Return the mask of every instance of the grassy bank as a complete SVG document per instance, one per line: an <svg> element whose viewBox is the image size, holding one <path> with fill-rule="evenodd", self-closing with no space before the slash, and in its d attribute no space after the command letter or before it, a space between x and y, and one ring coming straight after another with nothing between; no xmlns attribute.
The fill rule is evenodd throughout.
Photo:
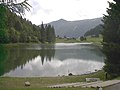
<svg viewBox="0 0 120 90"><path fill-rule="evenodd" d="M73 39L61 38L56 38L56 43L79 43L81 41L78 39Z"/></svg>
<svg viewBox="0 0 120 90"><path fill-rule="evenodd" d="M23 78L19 78L15 77L17 78L13 77L15 78L9 77L0 77L0 90L26 90L26 88L29 90L69 90L67 89L72 90L96 90L92 88L91 89L89 88L84 88L86 89L80 88L82 89L78 88L64 88L56 89L46 88L46 86L57 84L68 83L80 82L84 82L85 80L85 78L91 78L93 77L102 79L100 80L105 80L105 75L104 71L98 71L98 72L87 75L83 75L71 76L63 76L59 77L61 76L55 77L39 77ZM24 84L25 81L29 81L31 84L31 86L29 87L25 87Z"/></svg>
<svg viewBox="0 0 120 90"><path fill-rule="evenodd" d="M100 35L99 37L90 37L90 36L85 38L87 39L83 41L80 41L79 37L78 39L74 39L70 38L72 39L62 38L56 38L56 43L78 43L87 42L91 42L98 45L101 45L101 43L103 39L104 38Z"/></svg>
<svg viewBox="0 0 120 90"><path fill-rule="evenodd" d="M98 45L101 45L101 43L103 39L103 37L102 36L98 37L89 37L91 36L85 38L87 39L82 41L78 38L76 39L69 38L71 39L63 38L56 38L56 42L54 43L86 43L84 42L89 43L90 42L91 44L91 42ZM7 44L0 44L3 45L10 47L18 47L20 45L26 45L24 46L29 45L27 46L34 44L43 44L41 43L11 43ZM44 43L49 45L50 44L55 44L53 43Z"/></svg>
<svg viewBox="0 0 120 90"><path fill-rule="evenodd" d="M100 46L102 41L103 41L103 37L101 36L97 37L87 37L86 41L84 42L91 42L99 46Z"/></svg>
<svg viewBox="0 0 120 90"><path fill-rule="evenodd" d="M1 90L97 90L94 88L82 88L78 87L74 88L35 88L26 87L22 88L11 89L7 88L9 89L0 89Z"/></svg>

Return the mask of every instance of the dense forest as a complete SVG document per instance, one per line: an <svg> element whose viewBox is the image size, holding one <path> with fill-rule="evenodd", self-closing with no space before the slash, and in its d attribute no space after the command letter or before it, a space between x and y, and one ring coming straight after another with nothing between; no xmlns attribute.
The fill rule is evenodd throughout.
<svg viewBox="0 0 120 90"><path fill-rule="evenodd" d="M0 8L0 12L3 12L1 13L0 14L0 43L22 43L37 42L37 43L39 42L44 43L48 42L49 43L54 43L55 41L55 31L53 26L49 25L44 25L43 22L40 26L36 26L36 25L31 23L30 21L25 19L25 17L23 20L22 16L19 15L19 16L16 14L7 9L3 6L1 4Z"/></svg>
<svg viewBox="0 0 120 90"><path fill-rule="evenodd" d="M103 30L103 25L101 23L99 26L98 24L95 28L91 29L84 34L85 38L87 36L100 36L98 35L102 34Z"/></svg>

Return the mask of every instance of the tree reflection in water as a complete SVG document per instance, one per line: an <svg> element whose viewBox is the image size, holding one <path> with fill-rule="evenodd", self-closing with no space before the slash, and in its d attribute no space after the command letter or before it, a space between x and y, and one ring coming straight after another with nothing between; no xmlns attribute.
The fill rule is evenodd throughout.
<svg viewBox="0 0 120 90"><path fill-rule="evenodd" d="M8 46L9 47L1 45L0 46L0 76L4 75L6 73L11 72L9 71L14 70L18 67L21 67L21 70L25 65L26 63L32 60L38 56L42 57L41 58L42 64L43 64L45 59L51 61L51 58L54 58L55 52L54 45L44 45L40 44L42 45L37 45L38 47L33 48L32 45L28 46L30 45L26 46L22 45L21 47L21 45L16 47ZM31 49L32 48L34 49Z"/></svg>

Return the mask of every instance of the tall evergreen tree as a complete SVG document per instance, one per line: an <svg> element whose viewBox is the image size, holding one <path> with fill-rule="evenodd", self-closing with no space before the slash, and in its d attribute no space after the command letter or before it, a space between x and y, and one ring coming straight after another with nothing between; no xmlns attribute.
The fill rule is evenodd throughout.
<svg viewBox="0 0 120 90"><path fill-rule="evenodd" d="M55 42L56 40L56 36L54 27L52 25L52 42Z"/></svg>
<svg viewBox="0 0 120 90"><path fill-rule="evenodd" d="M0 5L0 43L7 43L8 42L7 29L6 23L7 23L6 11L7 11L5 7L2 5Z"/></svg>
<svg viewBox="0 0 120 90"><path fill-rule="evenodd" d="M47 38L46 38L48 43L51 43L52 41L52 34L51 29L51 25L47 25L49 26L46 25L46 33Z"/></svg>
<svg viewBox="0 0 120 90"><path fill-rule="evenodd" d="M41 28L41 42L44 43L46 42L46 31L43 23L42 21Z"/></svg>
<svg viewBox="0 0 120 90"><path fill-rule="evenodd" d="M113 0L115 1L110 3L109 1L109 8L107 10L108 15L104 15L103 21L104 23L103 40L103 52L104 52L106 56L104 69L111 77L115 77L119 75L120 75L120 0Z"/></svg>
<svg viewBox="0 0 120 90"><path fill-rule="evenodd" d="M48 26L47 24L45 30L46 28L46 41L49 43L54 43L55 41L56 36L55 38L55 32L54 27L49 24Z"/></svg>

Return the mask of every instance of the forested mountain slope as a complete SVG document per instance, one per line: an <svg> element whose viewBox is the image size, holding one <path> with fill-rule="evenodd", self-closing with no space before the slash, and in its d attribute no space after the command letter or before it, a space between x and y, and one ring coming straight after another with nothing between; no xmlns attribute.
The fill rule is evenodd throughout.
<svg viewBox="0 0 120 90"><path fill-rule="evenodd" d="M22 17L15 14L8 10L3 7L0 7L0 11L2 12L0 15L0 43L24 43L35 42L39 42L43 43L48 42L48 43L55 42L55 32L54 27L49 24L50 25L43 25L43 23L39 26L37 26L33 24L28 20L24 19L26 18L23 19Z"/></svg>
<svg viewBox="0 0 120 90"><path fill-rule="evenodd" d="M93 35L98 36L100 34L102 34L103 30L104 29L102 24L98 25L94 28L91 29L84 34L84 36L95 36Z"/></svg>

